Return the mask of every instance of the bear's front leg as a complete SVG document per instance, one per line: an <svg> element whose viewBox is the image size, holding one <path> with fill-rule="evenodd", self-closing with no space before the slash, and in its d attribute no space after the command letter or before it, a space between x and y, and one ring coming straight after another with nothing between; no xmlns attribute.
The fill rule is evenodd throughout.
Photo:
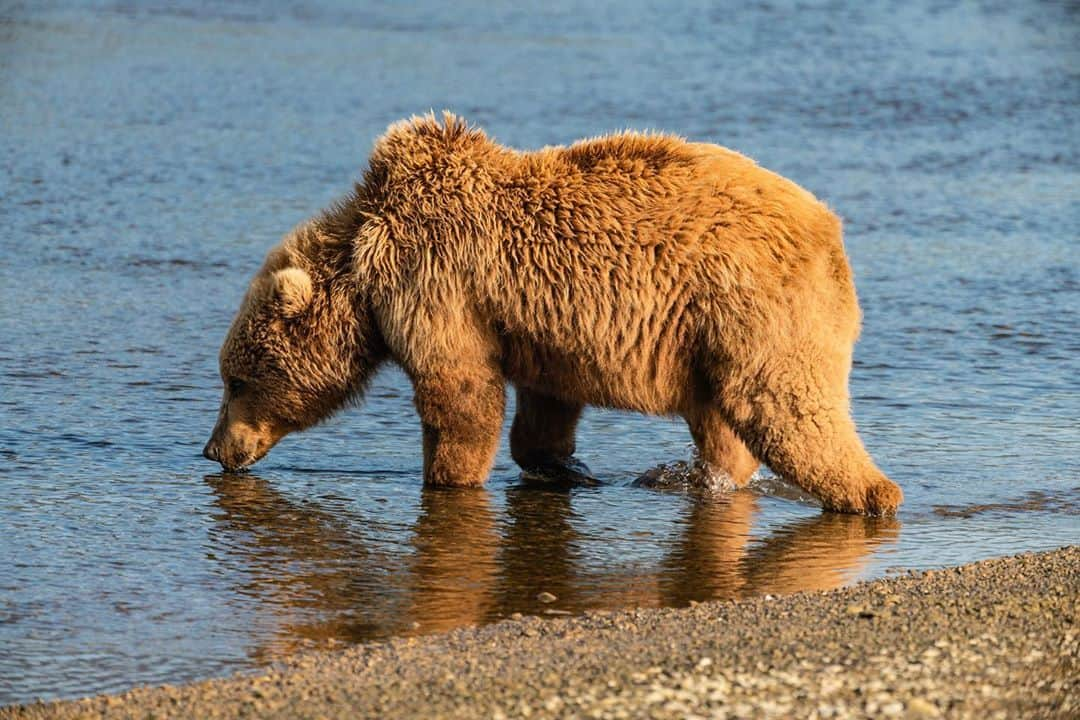
<svg viewBox="0 0 1080 720"><path fill-rule="evenodd" d="M586 465L573 457L576 447L576 427L584 406L579 403L569 403L554 397L525 388L518 388L516 392L516 411L510 434L511 455L515 462L527 473L535 473L551 478L578 481L596 481Z"/></svg>
<svg viewBox="0 0 1080 720"><path fill-rule="evenodd" d="M424 480L426 485L456 487L481 486L488 477L498 445L505 408L505 384L501 373L489 366L463 364L450 369L414 376L415 402L423 427Z"/></svg>

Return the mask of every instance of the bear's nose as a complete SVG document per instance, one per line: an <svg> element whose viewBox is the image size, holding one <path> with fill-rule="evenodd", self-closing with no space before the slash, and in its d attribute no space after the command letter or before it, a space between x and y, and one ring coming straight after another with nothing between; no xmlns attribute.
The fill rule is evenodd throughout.
<svg viewBox="0 0 1080 720"><path fill-rule="evenodd" d="M203 450L203 456L209 460L217 462L220 462L219 455L219 451L217 445L212 440L206 444Z"/></svg>

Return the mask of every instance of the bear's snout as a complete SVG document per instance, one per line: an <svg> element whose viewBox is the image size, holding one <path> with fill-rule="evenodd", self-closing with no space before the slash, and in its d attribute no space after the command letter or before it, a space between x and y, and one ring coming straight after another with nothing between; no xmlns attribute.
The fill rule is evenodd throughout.
<svg viewBox="0 0 1080 720"><path fill-rule="evenodd" d="M219 422L203 450L203 456L212 461L219 463L226 472L237 472L249 466L263 457L284 433L275 433L253 427L241 422Z"/></svg>
<svg viewBox="0 0 1080 720"><path fill-rule="evenodd" d="M220 462L220 453L218 445L217 445L212 438L205 446L202 452L203 456L207 459L216 462Z"/></svg>
<svg viewBox="0 0 1080 720"><path fill-rule="evenodd" d="M203 456L207 459L220 464L224 470L231 472L239 469L240 465L234 461L229 457L230 453L224 450L219 439L219 434L215 432L203 449Z"/></svg>
<svg viewBox="0 0 1080 720"><path fill-rule="evenodd" d="M219 463L226 472L236 472L241 470L259 457L252 457L256 454L249 452L241 447L223 447L221 442L214 435L203 449L203 456L212 461Z"/></svg>

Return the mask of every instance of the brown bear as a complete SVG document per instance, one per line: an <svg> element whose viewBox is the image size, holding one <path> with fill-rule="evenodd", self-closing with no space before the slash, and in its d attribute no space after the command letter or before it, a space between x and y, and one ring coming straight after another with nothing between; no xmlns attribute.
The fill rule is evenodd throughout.
<svg viewBox="0 0 1080 720"><path fill-rule="evenodd" d="M517 412L510 435L512 456L524 469L573 463L576 424L585 404L684 417L703 461L741 487L762 461L783 478L817 496L828 510L891 515L902 500L901 490L876 467L858 437L849 411L848 376L861 318L838 218L810 193L731 150L666 135L627 132L527 153L508 149L449 113L440 122L431 115L393 124L374 146L368 170L349 196L293 232L271 252L250 286L221 350L220 368L225 388L218 421L204 454L232 471L257 461L285 434L306 428L360 397L367 381L386 359L401 365L412 382L423 431L424 482L439 486L472 486L485 482L499 442L508 380L517 390Z"/></svg>

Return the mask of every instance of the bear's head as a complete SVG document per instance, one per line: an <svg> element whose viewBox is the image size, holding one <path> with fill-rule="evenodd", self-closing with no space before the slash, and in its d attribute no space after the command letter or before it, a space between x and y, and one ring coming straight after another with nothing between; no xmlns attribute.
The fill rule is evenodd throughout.
<svg viewBox="0 0 1080 720"><path fill-rule="evenodd" d="M352 285L334 277L333 269L306 256L295 235L271 252L250 285L220 351L219 364L224 390L216 426L204 450L204 456L221 464L228 471L243 469L261 458L285 435L310 427L358 397L366 381L382 358L381 343L369 313L360 307Z"/></svg>

